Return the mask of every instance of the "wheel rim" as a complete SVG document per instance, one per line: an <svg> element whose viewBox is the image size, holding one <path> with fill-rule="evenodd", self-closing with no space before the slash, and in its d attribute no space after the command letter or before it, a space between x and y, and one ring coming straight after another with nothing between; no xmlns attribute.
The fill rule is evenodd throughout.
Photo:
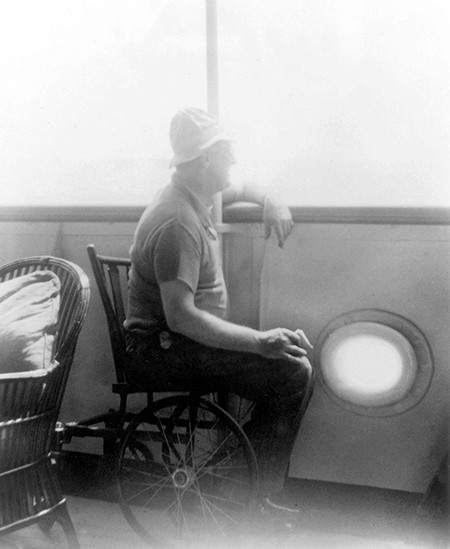
<svg viewBox="0 0 450 549"><path fill-rule="evenodd" d="M163 399L155 404L151 411L144 411L128 428L121 442L118 464L118 480L122 511L132 527L142 538L154 543L186 547L191 546L210 546L211 540L225 539L255 506L257 491L257 475L256 458L246 436L231 416L212 403L202 399L195 400L179 396Z"/></svg>

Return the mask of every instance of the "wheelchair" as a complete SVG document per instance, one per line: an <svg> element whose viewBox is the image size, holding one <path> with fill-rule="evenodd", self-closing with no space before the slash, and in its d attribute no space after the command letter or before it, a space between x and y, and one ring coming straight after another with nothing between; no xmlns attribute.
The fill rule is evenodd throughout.
<svg viewBox="0 0 450 549"><path fill-rule="evenodd" d="M124 296L131 264L129 259L99 255L92 243L87 250L107 320L117 381L112 386L113 392L119 396L119 408L89 419L64 425L62 443L69 443L74 436L94 436L103 438L105 455L110 457L114 468L121 510L132 529L150 545L173 547L211 547L235 534L256 508L258 493L258 468L254 451L241 425L250 412L249 404L240 399L233 402L233 395L186 392L160 395L158 388L139 387L126 377L127 354L124 334L125 306ZM137 393L146 393L146 405L139 413L130 413L127 409L128 396Z"/></svg>

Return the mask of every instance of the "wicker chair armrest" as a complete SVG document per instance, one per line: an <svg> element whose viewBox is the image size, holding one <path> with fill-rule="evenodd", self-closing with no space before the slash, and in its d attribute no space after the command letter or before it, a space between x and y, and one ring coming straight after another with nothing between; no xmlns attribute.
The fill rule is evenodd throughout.
<svg viewBox="0 0 450 549"><path fill-rule="evenodd" d="M38 378L44 377L54 370L55 368L59 366L59 362L54 359L51 363L49 368L45 368L20 372L8 373L4 373L0 374L0 383L2 383L17 380L22 380Z"/></svg>
<svg viewBox="0 0 450 549"><path fill-rule="evenodd" d="M12 373L8 373L0 374L0 383L10 382L16 380L24 380L32 378L37 378L44 377L48 374L49 370L45 369L39 369L37 370L20 372Z"/></svg>

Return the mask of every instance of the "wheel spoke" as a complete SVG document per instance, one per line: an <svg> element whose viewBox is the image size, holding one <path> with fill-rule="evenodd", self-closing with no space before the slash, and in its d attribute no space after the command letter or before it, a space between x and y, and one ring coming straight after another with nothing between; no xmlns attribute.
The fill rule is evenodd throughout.
<svg viewBox="0 0 450 549"><path fill-rule="evenodd" d="M203 512L203 515L206 519L205 510L206 510L209 517L213 520L215 525L219 532L220 532L224 535L225 531L223 526L216 517L214 510L226 516L231 522L236 522L232 517L227 515L221 508L213 504L213 502L207 499L203 493L198 489L198 494Z"/></svg>
<svg viewBox="0 0 450 549"><path fill-rule="evenodd" d="M156 487L158 489L152 493L148 498L142 506L147 507L152 500L156 498L158 494L164 487L168 483L168 479L163 479L159 484L157 483L151 485L143 488L139 491L135 493L127 499L128 502L132 502L132 500L137 498L141 496L150 490L155 490ZM139 485L135 481L134 485ZM134 484L130 483L128 484Z"/></svg>

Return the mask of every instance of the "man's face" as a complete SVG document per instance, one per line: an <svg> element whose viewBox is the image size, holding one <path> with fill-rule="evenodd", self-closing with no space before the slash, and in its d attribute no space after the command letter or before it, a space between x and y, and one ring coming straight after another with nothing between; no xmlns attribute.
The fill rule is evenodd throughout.
<svg viewBox="0 0 450 549"><path fill-rule="evenodd" d="M231 143L227 141L221 141L211 146L207 151L208 159L208 165L206 169L206 174L208 177L208 181L214 188L214 192L219 192L230 186L229 175L230 166L236 163L236 162L232 149Z"/></svg>

